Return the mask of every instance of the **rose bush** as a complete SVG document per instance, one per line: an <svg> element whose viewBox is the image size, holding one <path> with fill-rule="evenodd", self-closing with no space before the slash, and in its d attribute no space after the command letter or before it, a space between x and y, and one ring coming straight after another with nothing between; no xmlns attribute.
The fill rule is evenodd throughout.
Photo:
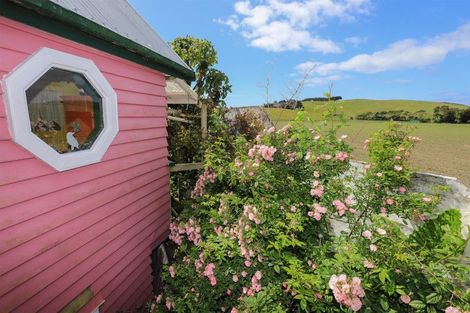
<svg viewBox="0 0 470 313"><path fill-rule="evenodd" d="M461 236L460 216L458 210L450 210L436 217L432 213L439 200L438 196L409 192L411 173L407 160L417 140L396 124L372 137L366 144L371 162L365 165L365 172L361 175L351 167L349 160L351 150L344 140L345 136L337 137L335 129L323 124L315 129L308 129L299 120L279 130L269 129L257 136L254 143L240 137L234 144L235 158L227 158L225 143L216 141L205 155L205 170L194 188L192 205L172 221L170 238L176 246L173 263L164 274L165 290L155 298L150 311L199 312L433 312L464 312L469 310L470 292L465 290L470 268L460 259L467 241ZM399 217L403 223L412 223L416 229L411 235L404 235L397 221ZM333 234L332 221L343 224L345 229L338 235Z"/></svg>

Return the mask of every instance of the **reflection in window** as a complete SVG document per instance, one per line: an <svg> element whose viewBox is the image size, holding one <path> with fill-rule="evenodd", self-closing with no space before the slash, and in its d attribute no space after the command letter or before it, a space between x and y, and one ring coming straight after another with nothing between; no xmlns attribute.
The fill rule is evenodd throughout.
<svg viewBox="0 0 470 313"><path fill-rule="evenodd" d="M93 145L103 127L102 99L98 93L82 74L52 67L26 90L26 95L32 132L59 153L64 153L88 149Z"/></svg>

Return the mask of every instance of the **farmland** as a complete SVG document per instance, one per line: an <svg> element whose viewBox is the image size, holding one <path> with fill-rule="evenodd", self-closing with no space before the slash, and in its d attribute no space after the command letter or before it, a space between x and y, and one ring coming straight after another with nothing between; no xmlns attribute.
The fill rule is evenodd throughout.
<svg viewBox="0 0 470 313"><path fill-rule="evenodd" d="M436 173L456 177L467 185L470 185L470 125L460 124L408 123L404 123L412 128L412 134L421 138L422 142L418 144L412 158L411 163L417 171ZM348 141L354 150L352 158L358 160L367 160L366 151L362 149L364 140L379 129L386 127L388 122L380 121L364 121L350 119L360 113L393 110L406 110L412 112L424 110L431 116L435 105L463 106L434 102L399 100L382 101L366 100L349 100L336 103L337 109L347 117L347 124L339 132L348 135ZM281 127L296 116L297 111L278 109L266 109L276 127ZM322 119L322 115L327 109L327 103L308 102L304 103L306 115L312 119L310 123L314 124Z"/></svg>

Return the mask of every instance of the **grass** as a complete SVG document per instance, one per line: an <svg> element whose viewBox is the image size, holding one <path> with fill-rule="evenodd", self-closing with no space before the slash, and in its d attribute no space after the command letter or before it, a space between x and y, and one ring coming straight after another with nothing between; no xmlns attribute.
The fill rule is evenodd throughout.
<svg viewBox="0 0 470 313"><path fill-rule="evenodd" d="M436 106L447 105L450 107L461 108L467 108L463 105L459 104L453 104L441 102L407 100L379 100L357 99L338 101L336 103L346 118L355 118L359 113L399 110L404 110L413 113L417 111L423 110L427 113L428 117L432 117L433 111ZM328 102L304 102L304 110L310 118L321 121L323 113L327 110ZM277 120L291 120L296 116L296 111L281 109L268 109L271 113L270 115Z"/></svg>
<svg viewBox="0 0 470 313"><path fill-rule="evenodd" d="M411 163L417 171L435 173L455 177L470 187L470 125L463 124L403 123L414 128L411 134L421 138L422 142L418 144L411 159ZM397 110L403 109L413 112L410 108L416 108L415 112L426 107L426 111L432 113L434 106L443 104L431 102L399 100L384 101L364 100L348 100L338 105L343 107L342 111L347 116L354 116L365 111ZM364 140L371 136L374 132L387 126L388 122L380 121L369 121L349 120L346 126L340 129L339 135L344 134L348 135L348 141L354 150L352 159L367 161L366 151L362 149ZM277 127L282 127L296 116L297 112L293 111L277 109L267 109L268 113ZM322 112L326 110L326 104L316 107L307 103L305 107L307 115L314 121L321 120ZM373 109L366 105L374 105Z"/></svg>

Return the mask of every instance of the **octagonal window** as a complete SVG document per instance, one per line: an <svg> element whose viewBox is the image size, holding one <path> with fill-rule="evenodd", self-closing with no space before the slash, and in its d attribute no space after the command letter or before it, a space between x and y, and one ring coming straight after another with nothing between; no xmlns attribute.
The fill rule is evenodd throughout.
<svg viewBox="0 0 470 313"><path fill-rule="evenodd" d="M26 90L26 94L31 131L43 141L59 153L65 153L89 149L93 144L103 128L102 98L86 78L82 74L58 68L52 67Z"/></svg>
<svg viewBox="0 0 470 313"><path fill-rule="evenodd" d="M14 141L57 170L62 171L100 162L119 130L118 123L117 98L115 91L92 60L71 54L44 47L37 51L4 77L3 82L6 99L5 105L10 133Z"/></svg>

